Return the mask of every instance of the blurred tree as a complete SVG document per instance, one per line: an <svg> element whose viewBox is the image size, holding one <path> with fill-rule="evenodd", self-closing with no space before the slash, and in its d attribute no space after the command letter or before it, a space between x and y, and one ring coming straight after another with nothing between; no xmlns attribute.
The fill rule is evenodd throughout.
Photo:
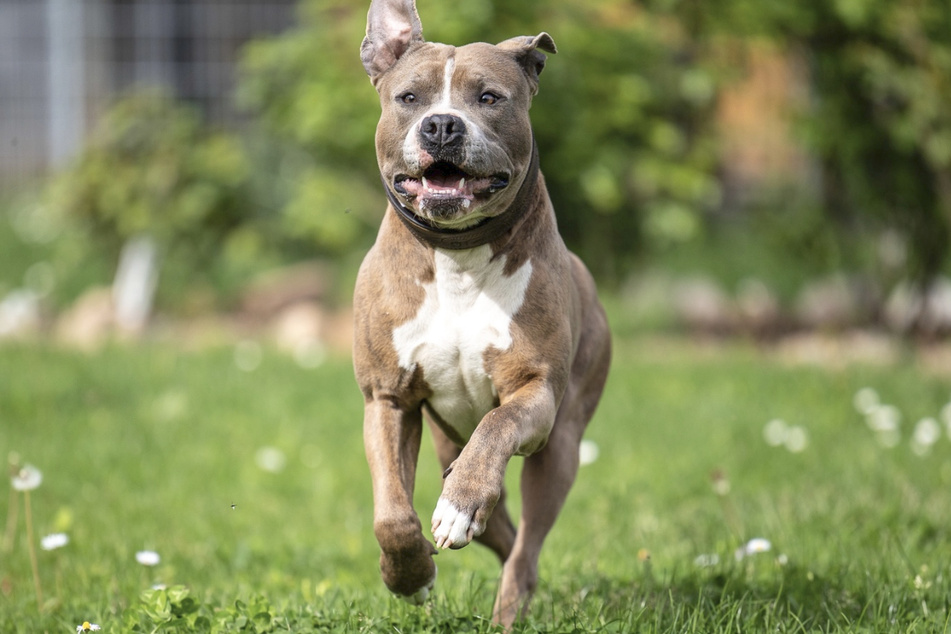
<svg viewBox="0 0 951 634"><path fill-rule="evenodd" d="M569 0L548 6L526 0L473 0L463 3L418 2L426 39L460 45L472 41L499 41L515 35L549 31L562 52L547 65L532 116L545 172L565 239L601 274L620 275L643 250L689 241L703 231L701 213L720 204L709 114L715 103L715 81L697 61L686 31L670 16L616 0ZM295 235L310 237L326 249L342 249L372 239L384 208L372 142L380 105L359 61L358 48L364 32L368 4L344 0L302 0L300 29L251 44L245 51L240 99L260 113L271 130L306 152L281 167L285 193L281 208L287 225Z"/></svg>
<svg viewBox="0 0 951 634"><path fill-rule="evenodd" d="M106 251L115 260L123 244L135 237L147 237L157 243L164 265L160 293L184 282L192 285L211 272L214 261L246 251L255 238L246 229L257 211L249 194L250 165L237 138L205 128L197 112L158 91L143 91L123 97L107 112L72 165L52 178L43 195L49 209L71 223L72 230L85 234L84 249ZM80 261L87 256L72 254Z"/></svg>
<svg viewBox="0 0 951 634"><path fill-rule="evenodd" d="M722 0L701 3L690 0L655 0L650 4L663 6L687 25L698 41L769 39L807 62L811 97L799 118L799 132L821 167L821 203L829 232L833 231L844 248L855 250L856 236L899 235L906 241L907 262L902 274L925 286L947 265L951 235L951 34L951 2L927 0L810 0L801 2Z"/></svg>

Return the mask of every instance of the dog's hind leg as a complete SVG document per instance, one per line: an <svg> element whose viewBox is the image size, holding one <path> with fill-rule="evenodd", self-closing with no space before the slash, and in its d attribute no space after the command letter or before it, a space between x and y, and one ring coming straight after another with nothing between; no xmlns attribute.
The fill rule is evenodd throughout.
<svg viewBox="0 0 951 634"><path fill-rule="evenodd" d="M557 421L545 449L526 458L521 476L522 514L514 546L509 558L505 561L493 612L493 621L508 628L525 613L538 582L538 561L544 540L554 524L575 478L578 467L578 445L581 435L569 425L559 425Z"/></svg>
<svg viewBox="0 0 951 634"><path fill-rule="evenodd" d="M606 335L606 322L602 321L587 334L592 345L582 347L583 353L576 357L572 371L574 376L563 399L547 443L541 451L526 457L521 477L522 513L514 547L510 556L505 563L493 612L493 621L509 629L515 621L525 614L538 582L538 561L542 546L558 515L574 482L579 466L579 447L585 428L593 415L605 384L610 357L610 346Z"/></svg>

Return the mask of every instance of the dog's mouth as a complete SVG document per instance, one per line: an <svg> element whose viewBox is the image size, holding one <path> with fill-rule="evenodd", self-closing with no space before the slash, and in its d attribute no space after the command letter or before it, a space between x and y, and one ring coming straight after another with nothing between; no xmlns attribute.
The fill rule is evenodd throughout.
<svg viewBox="0 0 951 634"><path fill-rule="evenodd" d="M408 200L414 202L418 208L432 207L438 216L443 214L437 210L457 204L467 210L474 202L482 200L506 188L510 182L507 174L501 173L490 176L479 176L470 174L450 162L440 161L431 165L418 177L402 174L397 175L394 180L394 190Z"/></svg>

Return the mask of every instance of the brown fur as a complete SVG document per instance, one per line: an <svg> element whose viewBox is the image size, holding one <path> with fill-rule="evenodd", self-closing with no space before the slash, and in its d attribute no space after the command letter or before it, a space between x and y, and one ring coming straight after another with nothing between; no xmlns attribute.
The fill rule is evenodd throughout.
<svg viewBox="0 0 951 634"><path fill-rule="evenodd" d="M433 545L426 539L412 503L424 411L445 473L442 496L474 519L473 526L485 529L474 538L491 549L504 564L493 614L494 621L509 627L524 611L537 583L537 563L542 544L557 516L577 472L579 442L600 397L611 359L608 327L592 279L582 263L567 250L557 230L554 212L540 173L536 183L522 184L533 146L528 111L545 58L538 49L554 52L554 44L546 34L509 40L497 46L479 43L458 48L423 42L412 0L374 0L368 19L368 33L362 49L364 64L380 96L383 111L376 136L378 158L385 183L405 168L402 141L419 111L394 105L402 91L412 90L421 100L433 99L449 55L456 59L452 105L476 121L492 146L490 161L498 161L511 171L514 184L494 195L483 211L487 217L509 212L519 186L536 186L522 217L511 230L491 243L492 258L505 257L504 275L511 275L530 259L533 270L524 300L511 323L512 345L506 350L490 348L484 353L484 368L498 392L497 405L486 413L467 442L427 404L432 394L425 367L401 368L393 341L394 330L415 317L424 297L421 285L434 280L434 248L415 237L388 206L377 240L360 269L355 294L354 370L365 400L365 446L373 483L374 531L381 547L381 573L387 588L400 595L412 596L434 578ZM526 456L521 482L523 510L517 531L504 507L504 473L510 458L516 455ZM505 92L507 100L498 108L488 110L472 105L465 94L489 89Z"/></svg>

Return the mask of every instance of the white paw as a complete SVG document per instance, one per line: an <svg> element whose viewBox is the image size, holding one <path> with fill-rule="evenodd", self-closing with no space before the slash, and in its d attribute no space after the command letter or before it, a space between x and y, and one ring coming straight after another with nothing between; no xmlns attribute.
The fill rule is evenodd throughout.
<svg viewBox="0 0 951 634"><path fill-rule="evenodd" d="M476 534L481 534L482 530L469 516L461 512L444 498L439 498L432 519L432 531L437 548L460 548L468 544Z"/></svg>
<svg viewBox="0 0 951 634"><path fill-rule="evenodd" d="M439 569L437 567L431 580L425 585L412 595L393 594L395 596L411 605L418 606L422 606L428 599L434 588Z"/></svg>

